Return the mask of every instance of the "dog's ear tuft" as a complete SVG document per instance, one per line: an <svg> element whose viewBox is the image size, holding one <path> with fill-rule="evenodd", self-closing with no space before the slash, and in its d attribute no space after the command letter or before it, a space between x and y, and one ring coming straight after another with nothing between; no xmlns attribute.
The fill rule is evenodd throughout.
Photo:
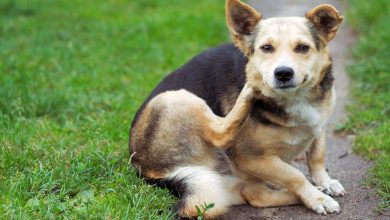
<svg viewBox="0 0 390 220"><path fill-rule="evenodd" d="M332 40L335 36L343 20L343 15L342 17L336 8L332 6L327 4L323 4L318 6L307 12L305 16L314 26L319 32L320 35L328 42Z"/></svg>
<svg viewBox="0 0 390 220"><path fill-rule="evenodd" d="M251 36L255 31L256 26L262 18L262 15L254 9L248 5L243 3L238 0L226 0L226 16L227 24L229 28L233 38L234 43L247 55L251 52L250 43L246 42L248 39L245 38L245 36Z"/></svg>

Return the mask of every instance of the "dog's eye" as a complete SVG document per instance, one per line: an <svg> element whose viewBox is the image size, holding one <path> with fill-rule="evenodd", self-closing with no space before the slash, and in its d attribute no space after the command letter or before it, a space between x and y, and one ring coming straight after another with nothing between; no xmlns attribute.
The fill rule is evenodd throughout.
<svg viewBox="0 0 390 220"><path fill-rule="evenodd" d="M308 45L304 44L298 44L295 49L295 52L304 54L308 52L310 48Z"/></svg>
<svg viewBox="0 0 390 220"><path fill-rule="evenodd" d="M260 49L265 53L272 53L274 50L273 46L269 44L267 44L260 47Z"/></svg>

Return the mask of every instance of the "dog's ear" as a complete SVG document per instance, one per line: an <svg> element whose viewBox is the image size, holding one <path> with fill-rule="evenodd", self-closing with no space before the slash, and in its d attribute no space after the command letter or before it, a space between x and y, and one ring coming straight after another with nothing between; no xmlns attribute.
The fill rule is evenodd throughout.
<svg viewBox="0 0 390 220"><path fill-rule="evenodd" d="M234 43L243 51L245 55L250 55L253 51L252 45L254 40L254 33L257 25L263 16L254 9L248 5L243 3L238 0L226 0L226 16L227 24L230 30Z"/></svg>
<svg viewBox="0 0 390 220"><path fill-rule="evenodd" d="M328 42L332 40L335 36L343 20L343 15L342 17L336 8L332 6L327 4L323 4L318 6L307 12L305 16L314 26L319 33L324 39L324 40Z"/></svg>

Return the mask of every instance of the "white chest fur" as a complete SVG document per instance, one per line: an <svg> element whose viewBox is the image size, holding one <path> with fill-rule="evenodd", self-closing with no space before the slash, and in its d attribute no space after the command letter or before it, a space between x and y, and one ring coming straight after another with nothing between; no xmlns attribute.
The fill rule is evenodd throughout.
<svg viewBox="0 0 390 220"><path fill-rule="evenodd" d="M289 116L289 124L292 126L314 126L314 127L320 123L321 119L321 113L320 109L307 102L306 100L301 100L299 99L295 101L287 104L285 108L286 112Z"/></svg>
<svg viewBox="0 0 390 220"><path fill-rule="evenodd" d="M288 135L285 136L284 140L286 144L291 145L298 145L302 143L315 137L320 135L323 129L325 123L324 123L321 110L317 107L309 103L305 100L298 100L289 103L285 108L286 112L289 116L288 124L292 127L288 129Z"/></svg>

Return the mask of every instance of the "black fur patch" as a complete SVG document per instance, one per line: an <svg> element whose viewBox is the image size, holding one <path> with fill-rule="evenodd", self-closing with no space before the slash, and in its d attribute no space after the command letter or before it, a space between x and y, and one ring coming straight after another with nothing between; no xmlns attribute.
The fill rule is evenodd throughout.
<svg viewBox="0 0 390 220"><path fill-rule="evenodd" d="M253 16L251 12L246 9L242 7L233 7L231 11L231 18L233 22L234 28L237 33L244 35L250 35L252 30L253 30L253 25L251 21L250 20L252 16Z"/></svg>
<svg viewBox="0 0 390 220"><path fill-rule="evenodd" d="M150 179L144 178L145 182L151 185L154 185L163 188L167 189L175 196L179 198L181 198L184 196L189 194L190 193L188 187L186 183L186 178L178 180L176 179Z"/></svg>
<svg viewBox="0 0 390 220"><path fill-rule="evenodd" d="M135 165L143 164L142 165L142 172L146 172L150 169L155 170L157 170L161 167L155 167L154 161L146 160L140 161L141 159L139 158L145 158L150 156L148 153L149 148L151 144L154 139L155 133L158 129L161 115L160 115L162 110L157 108L155 108L151 109L151 110L147 124L148 124L144 132L144 135L139 137L135 140L135 145L137 145L132 147L137 150L135 154L134 154L131 162Z"/></svg>
<svg viewBox="0 0 390 220"><path fill-rule="evenodd" d="M269 99L258 99L253 102L253 109L251 113L251 115L258 115L262 113L260 112L266 112L269 114L271 114L278 118L280 118L284 120L287 120L288 118L288 114L285 112L283 107L281 106L280 106L271 100ZM259 113L256 113L256 111L259 111Z"/></svg>
<svg viewBox="0 0 390 220"><path fill-rule="evenodd" d="M317 50L320 50L321 42L320 34L319 32L314 25L315 24L313 24L309 21L308 20L306 24L309 30L315 44Z"/></svg>
<svg viewBox="0 0 390 220"><path fill-rule="evenodd" d="M319 86L322 92L324 93L328 91L332 88L334 80L334 77L332 73L332 64L328 66L324 69L324 71L325 73L323 78L319 84Z"/></svg>
<svg viewBox="0 0 390 220"><path fill-rule="evenodd" d="M159 126L159 123L161 115L161 109L153 108L150 113L149 117L148 124L147 128L145 130L145 134L143 138L144 142L142 147L146 147L151 144L149 143L154 140L155 133Z"/></svg>
<svg viewBox="0 0 390 220"><path fill-rule="evenodd" d="M148 125L144 132L144 135L135 141L137 146L137 153L134 157L133 159L137 159L137 154L142 154L142 151L148 147L153 140L154 138L155 133L158 128L160 119L160 116L161 110L156 109L152 109L150 113L149 118L147 123Z"/></svg>
<svg viewBox="0 0 390 220"><path fill-rule="evenodd" d="M232 171L230 168L229 162L228 161L227 154L222 150L218 150L217 153L216 158L217 164L214 168L217 173L224 175L232 175Z"/></svg>
<svg viewBox="0 0 390 220"><path fill-rule="evenodd" d="M275 123L265 117L262 113L262 112L257 109L253 109L250 114L251 117L258 122L264 125L271 126L277 126L279 125Z"/></svg>
<svg viewBox="0 0 390 220"><path fill-rule="evenodd" d="M208 105L217 116L224 116L220 102L226 94L227 90L232 87L236 88L237 91L241 91L245 83L245 67L248 61L248 60L240 50L231 43L228 43L208 50L196 56L187 63L164 78L151 93L147 99L144 102L134 117L131 127L134 126L143 110L149 101L160 93L170 90L174 90L185 89L190 92L205 100Z"/></svg>
<svg viewBox="0 0 390 220"><path fill-rule="evenodd" d="M328 65L330 66L325 67L324 71L324 75L322 79L318 85L320 91L317 98L315 98L319 101L323 100L325 96L330 90L333 87L334 77L332 73L332 65Z"/></svg>
<svg viewBox="0 0 390 220"><path fill-rule="evenodd" d="M330 30L337 25L337 19L331 15L329 11L325 10L322 10L318 12L317 15L320 19L318 26L320 27L320 31L321 31L325 34L329 34Z"/></svg>
<svg viewBox="0 0 390 220"><path fill-rule="evenodd" d="M144 179L146 183L159 187L164 188L169 190L171 194L180 199L176 204L171 207L171 212L175 214L173 219L193 219L191 218L185 218L181 217L177 214L180 210L185 204L185 200L190 194L191 196L191 192L189 188L186 183L186 178L178 180L176 179L159 179L155 180L151 179Z"/></svg>

